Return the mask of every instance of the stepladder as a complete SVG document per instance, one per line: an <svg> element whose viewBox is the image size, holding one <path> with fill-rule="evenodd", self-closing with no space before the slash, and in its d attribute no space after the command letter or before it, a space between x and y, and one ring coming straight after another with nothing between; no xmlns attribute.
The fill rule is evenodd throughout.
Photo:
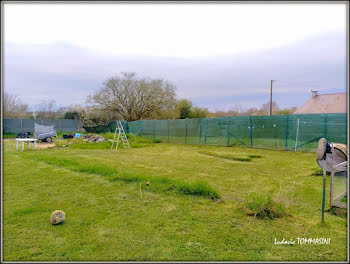
<svg viewBox="0 0 350 264"><path fill-rule="evenodd" d="M130 145L123 127L121 121L116 121L116 127L112 144L111 149L112 151L115 143L115 150L117 150L119 145L120 140L121 141L125 149L129 149L130 147Z"/></svg>

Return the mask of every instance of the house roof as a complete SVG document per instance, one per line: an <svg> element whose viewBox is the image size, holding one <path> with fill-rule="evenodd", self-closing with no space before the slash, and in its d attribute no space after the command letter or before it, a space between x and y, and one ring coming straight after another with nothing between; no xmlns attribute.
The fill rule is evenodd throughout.
<svg viewBox="0 0 350 264"><path fill-rule="evenodd" d="M328 94L316 95L312 97L294 112L294 114L303 114L326 113L345 113L347 112L346 103L346 93L336 93L332 94Z"/></svg>

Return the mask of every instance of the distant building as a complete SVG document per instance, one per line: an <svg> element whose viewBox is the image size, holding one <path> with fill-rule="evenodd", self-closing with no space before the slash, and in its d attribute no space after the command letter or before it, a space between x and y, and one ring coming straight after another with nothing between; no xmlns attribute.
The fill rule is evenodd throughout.
<svg viewBox="0 0 350 264"><path fill-rule="evenodd" d="M328 113L347 113L347 104L346 93L342 93L326 94L319 95L317 91L311 91L311 98L295 111L294 114L305 114Z"/></svg>

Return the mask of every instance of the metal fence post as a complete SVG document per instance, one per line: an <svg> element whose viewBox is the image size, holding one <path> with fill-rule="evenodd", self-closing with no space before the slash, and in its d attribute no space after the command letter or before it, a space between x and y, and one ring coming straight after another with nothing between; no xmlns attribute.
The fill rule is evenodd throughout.
<svg viewBox="0 0 350 264"><path fill-rule="evenodd" d="M326 158L326 154L323 160L323 184L322 201L322 213L321 218L322 222L324 222L324 218L325 204L325 198L326 194L325 196L326 188L326 165L327 167Z"/></svg>
<svg viewBox="0 0 350 264"><path fill-rule="evenodd" d="M324 138L327 138L328 130L328 114L325 114L324 123Z"/></svg>
<svg viewBox="0 0 350 264"><path fill-rule="evenodd" d="M170 141L170 122L169 118L167 123L168 127L168 144Z"/></svg>
<svg viewBox="0 0 350 264"><path fill-rule="evenodd" d="M299 128L300 122L298 117L297 122L297 129L296 133L295 148L295 152L297 149L297 148L299 137Z"/></svg>
<svg viewBox="0 0 350 264"><path fill-rule="evenodd" d="M153 136L155 140L156 137L156 121L153 120L152 123L153 121Z"/></svg>
<svg viewBox="0 0 350 264"><path fill-rule="evenodd" d="M251 146L253 146L253 127L252 116L249 116L250 124L250 136Z"/></svg>
<svg viewBox="0 0 350 264"><path fill-rule="evenodd" d="M289 148L288 147L288 138L289 130L288 132L289 128L289 115L287 115L286 120L285 136L285 149Z"/></svg>
<svg viewBox="0 0 350 264"><path fill-rule="evenodd" d="M186 118L185 121L185 144L187 144L187 136L188 130L187 132L188 128L188 118Z"/></svg>
<svg viewBox="0 0 350 264"><path fill-rule="evenodd" d="M201 119L198 119L198 125L197 123L198 129L198 135L199 133L198 138L198 144L200 144L201 138Z"/></svg>
<svg viewBox="0 0 350 264"><path fill-rule="evenodd" d="M231 145L230 144L230 124L231 118L229 118L227 126L227 146Z"/></svg>
<svg viewBox="0 0 350 264"><path fill-rule="evenodd" d="M208 124L208 119L206 119L206 123L205 132L205 145L207 141Z"/></svg>

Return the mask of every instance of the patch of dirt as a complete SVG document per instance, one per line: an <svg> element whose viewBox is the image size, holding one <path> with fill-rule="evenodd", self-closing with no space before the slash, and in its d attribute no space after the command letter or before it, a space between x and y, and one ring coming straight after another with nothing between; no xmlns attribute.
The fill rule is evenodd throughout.
<svg viewBox="0 0 350 264"><path fill-rule="evenodd" d="M172 211L176 209L176 206L175 205L172 205L168 206L163 209L165 211L163 212L168 212Z"/></svg>
<svg viewBox="0 0 350 264"><path fill-rule="evenodd" d="M108 141L105 138L99 135L93 134L89 134L85 136L84 139L85 141L94 142L103 142Z"/></svg>
<svg viewBox="0 0 350 264"><path fill-rule="evenodd" d="M44 149L48 148L55 147L55 143L38 142L37 142L37 149Z"/></svg>

